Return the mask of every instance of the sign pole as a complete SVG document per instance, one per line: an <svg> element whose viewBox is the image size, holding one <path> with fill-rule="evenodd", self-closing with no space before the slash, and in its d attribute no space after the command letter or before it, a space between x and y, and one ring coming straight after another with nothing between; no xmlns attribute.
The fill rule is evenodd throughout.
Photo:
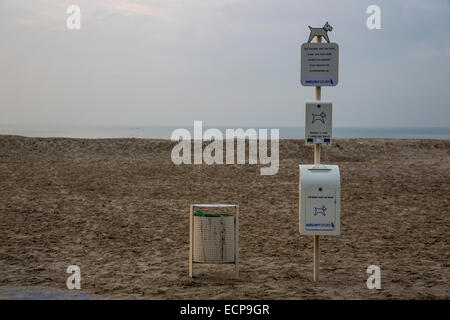
<svg viewBox="0 0 450 320"><path fill-rule="evenodd" d="M306 101L305 114L305 144L314 147L314 165L299 165L300 174L299 181L299 230L302 235L313 235L313 282L318 282L320 278L320 240L319 235L340 235L340 178L339 165L321 165L321 155L322 145L330 146L332 139L332 103L321 101L321 86L337 86L338 79L339 47L337 43L331 43L327 33L334 29L327 21L323 27L309 27L310 33L307 41L301 45L301 74L300 81L303 86L315 86L315 101ZM327 43L321 43L324 38Z"/></svg>
<svg viewBox="0 0 450 320"><path fill-rule="evenodd" d="M313 275L313 281L315 282L319 281L320 261L320 256L319 239L319 235L314 235L314 253L313 262L314 266Z"/></svg>
<svg viewBox="0 0 450 320"><path fill-rule="evenodd" d="M315 282L319 281L320 275L319 277L320 269L320 248L319 235L314 235L313 252L313 281ZM321 152L321 144L316 143L314 146L314 165L320 164ZM315 97L316 101L321 101L321 86L315 86ZM318 43L322 42L321 35L316 37Z"/></svg>

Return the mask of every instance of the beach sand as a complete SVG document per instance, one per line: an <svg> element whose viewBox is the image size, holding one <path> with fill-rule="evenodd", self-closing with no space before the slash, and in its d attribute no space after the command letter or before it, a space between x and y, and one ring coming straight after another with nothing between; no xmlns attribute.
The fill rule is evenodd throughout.
<svg viewBox="0 0 450 320"><path fill-rule="evenodd" d="M162 140L134 139L98 139L28 138L16 136L0 136L0 287L40 287L66 290L67 266L75 264L81 268L82 292L116 298L179 299L450 299L450 244L450 140L404 140L370 139L335 140L332 147L323 148L322 163L340 165L342 183L341 196L341 236L321 236L321 280L317 283L312 282L312 236L300 236L298 229L298 165L313 162L313 149L304 145L304 140L282 140L280 144L280 170L275 176L260 176L260 165L173 165L170 155L174 143ZM233 266L195 265L197 278L188 278L189 222L189 205L193 203L235 203L240 205L240 248L241 280L233 279ZM368 265L378 265L381 269L381 290L369 290L366 285Z"/></svg>

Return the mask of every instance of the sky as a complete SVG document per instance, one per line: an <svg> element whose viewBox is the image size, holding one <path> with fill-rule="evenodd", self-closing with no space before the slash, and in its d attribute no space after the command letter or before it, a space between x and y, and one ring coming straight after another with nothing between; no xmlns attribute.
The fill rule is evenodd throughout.
<svg viewBox="0 0 450 320"><path fill-rule="evenodd" d="M386 1L342 0L338 1L262 0L166 0L162 1L86 0L0 0L0 125L42 126L181 126L192 125L194 120L202 120L205 126L248 126L265 127L304 126L305 101L314 99L314 88L300 85L300 47L309 37L308 25L321 28L327 20L334 28L329 34L331 41L339 44L339 83L336 87L322 87L322 100L333 101L333 126L401 126L450 127L450 0L390 0ZM70 30L66 27L67 7L73 3L81 8L81 30ZM381 30L369 30L366 25L368 5L377 4L381 10Z"/></svg>

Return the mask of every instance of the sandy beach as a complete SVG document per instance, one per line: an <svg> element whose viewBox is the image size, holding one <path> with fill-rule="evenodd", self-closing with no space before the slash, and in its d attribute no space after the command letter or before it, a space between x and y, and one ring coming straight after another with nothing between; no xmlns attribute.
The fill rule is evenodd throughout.
<svg viewBox="0 0 450 320"><path fill-rule="evenodd" d="M405 140L369 139L335 140L332 147L324 148L321 162L340 165L342 184L341 236L321 236L321 281L312 283L312 237L300 235L298 231L298 165L312 162L313 149L304 145L304 140L281 140L280 145L280 166L278 174L271 176L260 176L260 165L173 165L170 155L174 142L162 140L138 139L98 139L30 138L15 136L0 136L0 287L33 286L66 290L67 266L75 264L81 268L82 292L114 298L177 299L450 299L450 212L450 140ZM241 279L234 280L232 266L196 266L196 279L188 278L189 222L189 205L193 203L235 203L240 205L240 247ZM368 290L366 268L373 264L381 267L381 290Z"/></svg>

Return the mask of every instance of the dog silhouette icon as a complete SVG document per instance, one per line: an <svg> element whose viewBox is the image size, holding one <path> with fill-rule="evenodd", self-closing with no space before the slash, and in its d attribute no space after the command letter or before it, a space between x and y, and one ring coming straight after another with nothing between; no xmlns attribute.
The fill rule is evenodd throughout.
<svg viewBox="0 0 450 320"><path fill-rule="evenodd" d="M314 28L310 26L308 26L310 30L310 35L308 41L309 44L315 36L320 36L324 38L329 44L330 42L327 32L332 31L333 28L327 21L323 28Z"/></svg>
<svg viewBox="0 0 450 320"><path fill-rule="evenodd" d="M313 112L312 117L312 123L315 123L316 121L320 121L324 124L325 123L325 119L326 115L325 112L322 111L320 114L314 114Z"/></svg>
<svg viewBox="0 0 450 320"><path fill-rule="evenodd" d="M326 212L327 208L324 206L320 208L314 207L314 212L315 210L314 216L321 214L324 216L326 216Z"/></svg>

